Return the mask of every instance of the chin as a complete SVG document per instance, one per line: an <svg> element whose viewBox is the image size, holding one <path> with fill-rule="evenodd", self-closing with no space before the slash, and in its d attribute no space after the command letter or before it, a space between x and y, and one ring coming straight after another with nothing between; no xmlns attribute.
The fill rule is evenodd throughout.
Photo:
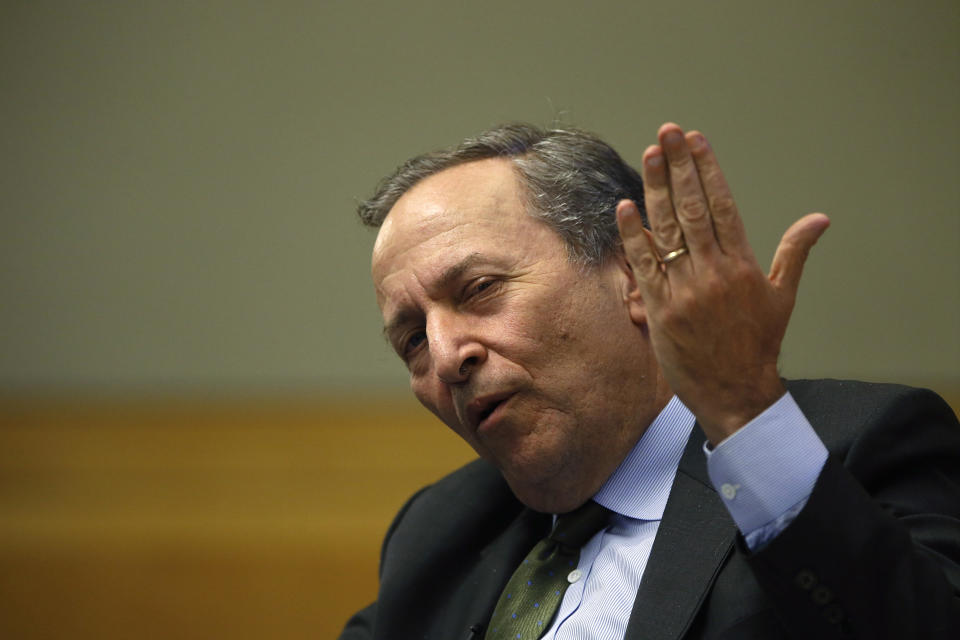
<svg viewBox="0 0 960 640"><path fill-rule="evenodd" d="M527 506L536 511L548 513L563 513L573 510L588 500L601 486L605 476L597 480L599 470L588 464L584 464L584 456L566 434L562 425L551 424L547 429L541 424L538 429L523 434L486 443L485 452L480 454L499 469L516 497Z"/></svg>
<svg viewBox="0 0 960 640"><path fill-rule="evenodd" d="M589 483L573 481L576 475L568 470L560 473L556 472L560 467L554 466L546 473L531 473L530 468L525 468L522 473L512 473L501 468L504 477L515 496L524 504L535 511L547 513L565 513L573 510L580 506L593 496L599 488Z"/></svg>
<svg viewBox="0 0 960 640"><path fill-rule="evenodd" d="M527 487L516 487L510 484L513 493L522 503L534 511L552 514L560 514L572 511L582 505L594 494L588 491L583 492L571 491L546 491L532 490Z"/></svg>

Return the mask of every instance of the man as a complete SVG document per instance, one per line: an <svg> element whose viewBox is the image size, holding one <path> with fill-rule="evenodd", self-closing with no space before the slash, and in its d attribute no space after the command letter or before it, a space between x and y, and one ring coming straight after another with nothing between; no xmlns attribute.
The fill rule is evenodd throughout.
<svg viewBox="0 0 960 640"><path fill-rule="evenodd" d="M702 134L665 123L642 159L643 180L609 146L588 134L513 125L490 130L454 149L414 158L382 183L376 195L359 209L363 221L379 228L371 269L388 339L406 364L415 396L471 445L482 458L412 497L393 524L383 545L379 601L350 620L341 638L711 638L951 637L960 627L960 428L951 411L933 394L899 387L832 381L783 383L776 362L807 253L830 222L823 214L809 214L787 229L767 276L759 269L714 153ZM579 550L558 605L530 634L501 629L514 584L529 551L550 532L555 514L568 514L593 501L613 513Z"/></svg>

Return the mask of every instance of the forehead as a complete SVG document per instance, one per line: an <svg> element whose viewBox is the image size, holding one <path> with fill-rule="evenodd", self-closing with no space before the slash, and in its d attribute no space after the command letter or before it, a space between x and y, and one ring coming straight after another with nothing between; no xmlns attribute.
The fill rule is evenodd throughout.
<svg viewBox="0 0 960 640"><path fill-rule="evenodd" d="M510 161L506 159L491 159L473 162L447 169L423 180L401 197L390 211L381 227L373 251L372 272L380 296L383 282L400 271L414 269L421 273L443 270L448 265L478 254L506 257L536 247L540 250L555 251L558 246L562 249L562 241L546 224L528 215L522 187Z"/></svg>

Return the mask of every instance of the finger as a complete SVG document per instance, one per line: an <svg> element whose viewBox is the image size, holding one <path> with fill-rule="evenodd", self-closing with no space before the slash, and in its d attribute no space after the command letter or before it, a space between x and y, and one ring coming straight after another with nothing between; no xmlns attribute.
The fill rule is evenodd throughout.
<svg viewBox="0 0 960 640"><path fill-rule="evenodd" d="M683 132L677 124L667 123L658 130L658 139L667 159L668 180L675 214L694 262L703 257L709 257L718 249L710 213L697 168Z"/></svg>
<svg viewBox="0 0 960 640"><path fill-rule="evenodd" d="M793 224L784 234L775 253L771 266L769 278L774 287L786 294L795 297L804 265L810 250L830 224L829 218L821 213L813 213L805 216Z"/></svg>
<svg viewBox="0 0 960 640"><path fill-rule="evenodd" d="M660 252L666 253L684 245L683 234L673 210L664 153L659 145L651 145L644 153L642 163L645 205L650 226L656 244Z"/></svg>
<svg viewBox="0 0 960 640"><path fill-rule="evenodd" d="M648 301L664 299L669 293L669 285L663 274L654 240L651 234L643 225L639 210L633 200L622 200L617 204L616 213L618 227L623 244L625 255L632 269L642 296Z"/></svg>
<svg viewBox="0 0 960 640"><path fill-rule="evenodd" d="M714 232L721 251L752 257L752 250L747 239L745 229L725 177L707 140L700 132L695 131L687 134L686 139L699 175L700 180L712 218Z"/></svg>

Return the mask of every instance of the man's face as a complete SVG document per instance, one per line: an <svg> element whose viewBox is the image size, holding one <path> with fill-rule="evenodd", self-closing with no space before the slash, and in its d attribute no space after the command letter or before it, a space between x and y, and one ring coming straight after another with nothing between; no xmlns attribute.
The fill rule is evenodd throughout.
<svg viewBox="0 0 960 640"><path fill-rule="evenodd" d="M603 266L581 269L570 263L564 242L550 227L526 213L520 184L509 160L494 159L474 162L448 169L423 180L396 202L380 230L373 253L372 273L388 339L409 368L412 391L419 400L503 473L517 497L540 511L565 512L589 498L621 461L665 402L667 397L642 328L630 319L628 267L622 259L610 259Z"/></svg>

